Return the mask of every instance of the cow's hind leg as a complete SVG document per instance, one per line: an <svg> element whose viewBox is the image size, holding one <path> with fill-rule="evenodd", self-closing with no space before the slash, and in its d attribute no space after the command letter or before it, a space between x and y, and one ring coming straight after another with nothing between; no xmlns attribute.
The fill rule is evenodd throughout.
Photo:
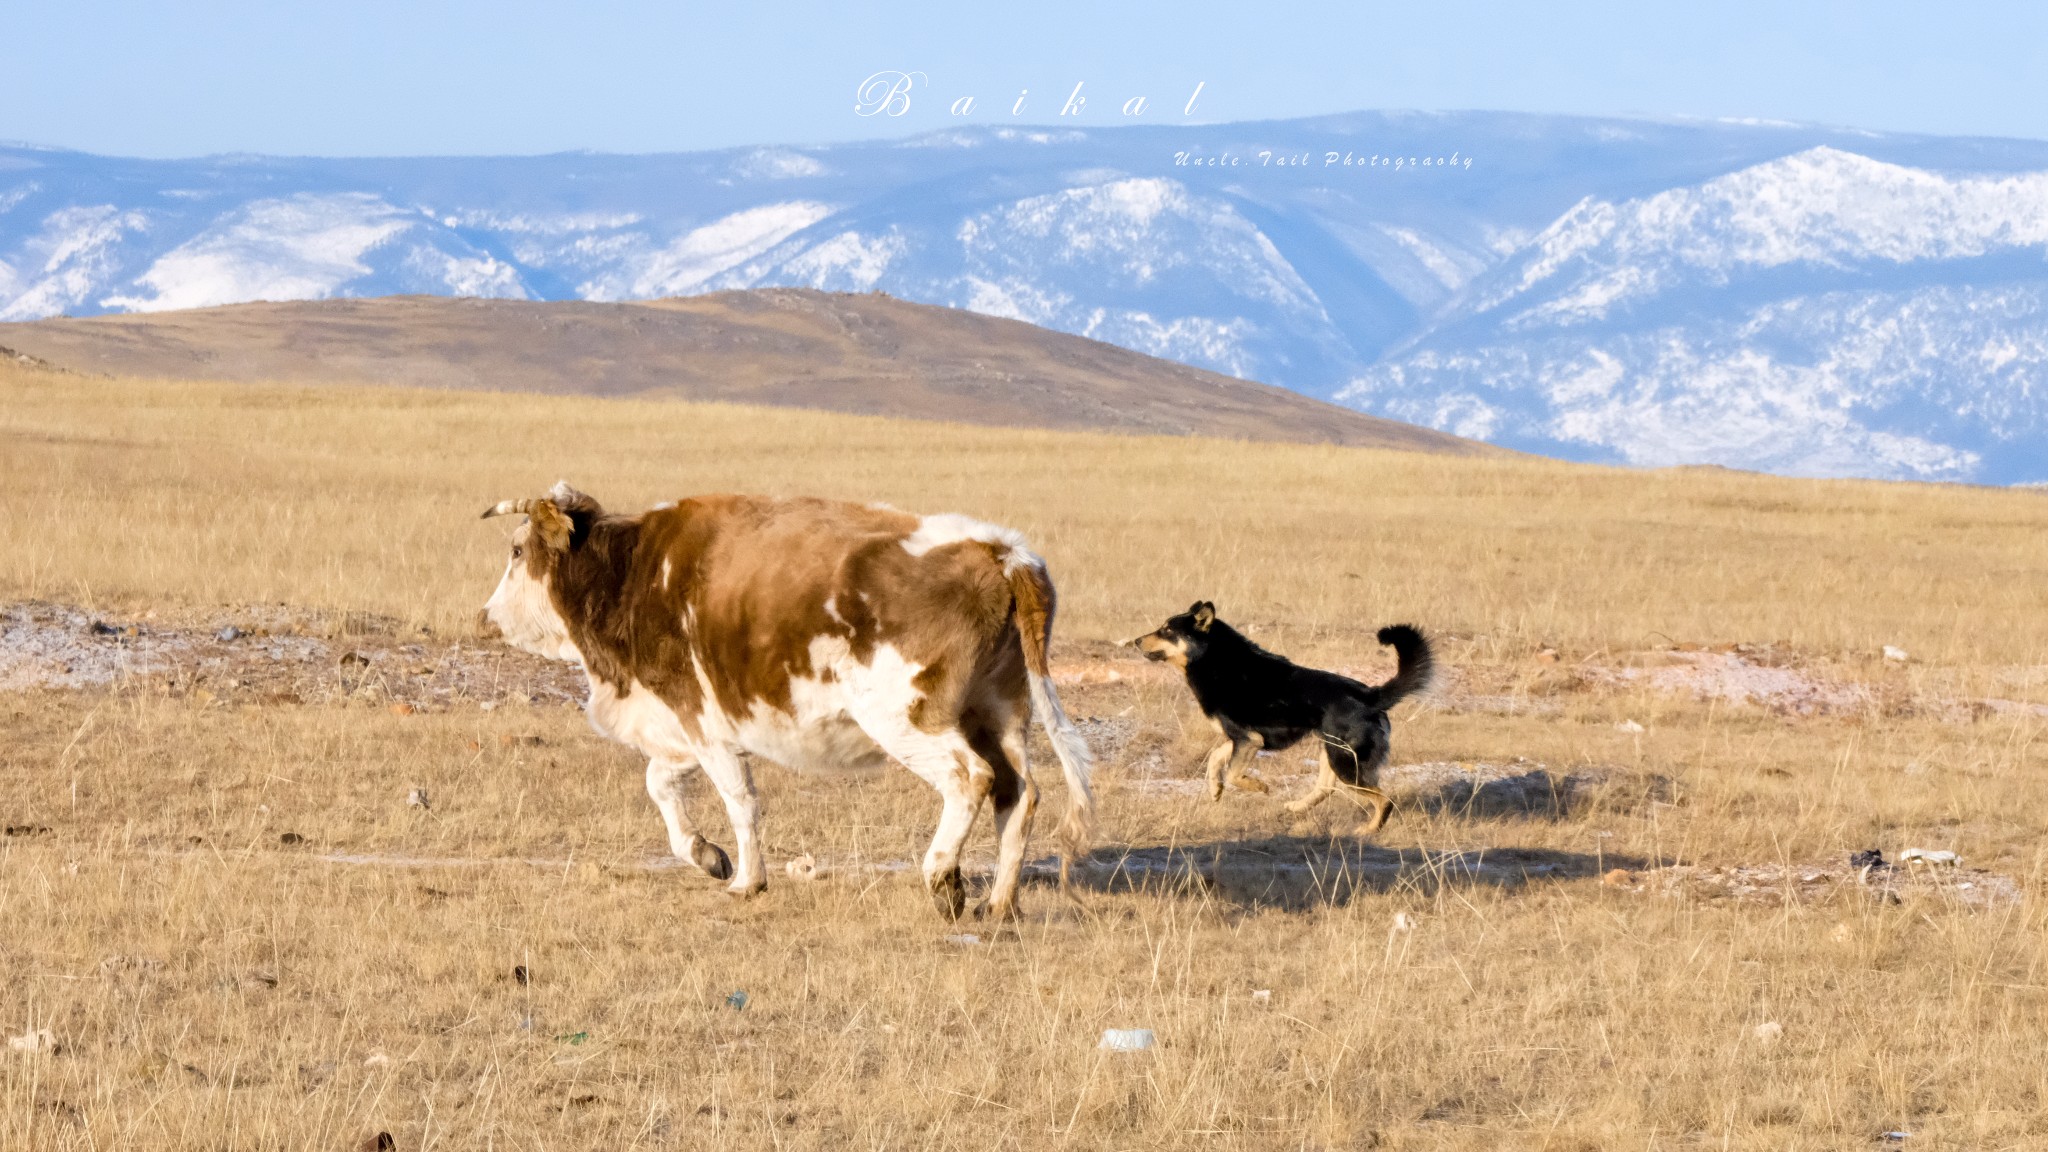
<svg viewBox="0 0 2048 1152"><path fill-rule="evenodd" d="M984 798L990 793L995 773L991 765L974 751L961 731L927 732L899 717L860 717L861 726L882 749L940 792L944 804L939 824L923 863L923 876L936 906L942 914L956 919L965 909L965 889L960 870L961 850Z"/></svg>
<svg viewBox="0 0 2048 1152"><path fill-rule="evenodd" d="M726 891L736 896L748 896L766 889L765 865L758 833L760 806L751 775L744 761L731 749L717 745L700 751L700 763L721 796L733 828L738 865Z"/></svg>
<svg viewBox="0 0 2048 1152"><path fill-rule="evenodd" d="M1037 788L1030 774L1024 720L1019 717L1004 725L999 736L982 729L970 737L975 749L994 768L990 793L999 854L993 883L987 899L976 913L992 919L1007 919L1015 915L1015 900L1030 829L1037 803Z"/></svg>
<svg viewBox="0 0 2048 1152"><path fill-rule="evenodd" d="M648 793L659 809L667 829L672 854L679 859L686 859L715 879L727 880L733 872L730 860L724 851L697 833L684 808L683 779L698 768L697 762L652 757L647 765L646 784Z"/></svg>

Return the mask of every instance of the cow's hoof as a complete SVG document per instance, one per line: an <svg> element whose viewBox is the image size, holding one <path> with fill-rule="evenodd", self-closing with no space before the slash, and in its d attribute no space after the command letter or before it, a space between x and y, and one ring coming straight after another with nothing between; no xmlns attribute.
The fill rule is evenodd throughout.
<svg viewBox="0 0 2048 1152"><path fill-rule="evenodd" d="M930 882L930 889L934 905L942 915L950 919L957 919L964 913L966 892L958 867L947 870L933 877Z"/></svg>
<svg viewBox="0 0 2048 1152"><path fill-rule="evenodd" d="M976 919L997 923L1005 923L1015 920L1017 915L1014 903L1005 902L999 905L989 901L983 901L975 906L973 914Z"/></svg>
<svg viewBox="0 0 2048 1152"><path fill-rule="evenodd" d="M744 884L736 883L728 885L724 891L732 898L741 900L748 899L761 893L766 890L766 884L764 880Z"/></svg>
<svg viewBox="0 0 2048 1152"><path fill-rule="evenodd" d="M730 859L726 852L711 842L698 838L690 846L690 859L698 868L716 880L730 880L733 871Z"/></svg>
<svg viewBox="0 0 2048 1152"><path fill-rule="evenodd" d="M733 857L725 856L725 851L703 836L691 836L690 841L690 862L712 879L731 879L733 875Z"/></svg>

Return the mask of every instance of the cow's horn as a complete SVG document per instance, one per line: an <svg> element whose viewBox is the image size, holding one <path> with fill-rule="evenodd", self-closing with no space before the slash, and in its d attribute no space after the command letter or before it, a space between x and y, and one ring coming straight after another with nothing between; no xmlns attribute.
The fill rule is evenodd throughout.
<svg viewBox="0 0 2048 1152"><path fill-rule="evenodd" d="M499 502L485 511L481 518L489 518L505 515L529 513L539 501L531 499L507 499Z"/></svg>

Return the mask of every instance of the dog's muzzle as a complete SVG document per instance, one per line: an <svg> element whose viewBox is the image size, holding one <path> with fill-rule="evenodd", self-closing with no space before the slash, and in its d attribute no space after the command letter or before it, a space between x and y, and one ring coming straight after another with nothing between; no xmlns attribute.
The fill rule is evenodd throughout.
<svg viewBox="0 0 2048 1152"><path fill-rule="evenodd" d="M1157 640L1156 634L1148 634L1122 642L1122 646L1137 647L1148 660L1163 662L1167 660L1169 647Z"/></svg>

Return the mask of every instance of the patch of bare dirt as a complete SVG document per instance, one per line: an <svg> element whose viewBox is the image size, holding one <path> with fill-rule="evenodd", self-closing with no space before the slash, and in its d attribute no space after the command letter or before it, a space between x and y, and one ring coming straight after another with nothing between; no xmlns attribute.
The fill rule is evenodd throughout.
<svg viewBox="0 0 2048 1152"><path fill-rule="evenodd" d="M1381 771L1380 784L1401 807L1432 813L1486 819L1526 817L1560 818L1593 805L1634 810L1652 804L1676 803L1676 785L1665 777L1592 764L1561 772L1525 758L1502 763L1438 761L1389 765ZM1206 779L1139 776L1126 780L1126 786L1141 795L1207 797ZM1278 798L1286 800L1309 790L1316 773L1270 774L1255 766L1251 771Z"/></svg>
<svg viewBox="0 0 2048 1152"><path fill-rule="evenodd" d="M1746 865L1674 865L1616 877L1609 885L1644 893L1749 903L1813 903L1844 895L1896 902L1912 897L1935 897L1975 908L2015 903L2022 897L2019 883L2011 876L1969 868L1882 866L1868 869L1823 865L1750 864Z"/></svg>
<svg viewBox="0 0 2048 1152"><path fill-rule="evenodd" d="M572 667L518 653L499 644L405 633L397 622L359 613L324 613L278 607L247 608L167 620L97 615L69 606L40 602L0 604L0 691L145 691L211 701L284 704L363 700L422 710L505 701L574 705L584 694L581 673Z"/></svg>
<svg viewBox="0 0 2048 1152"><path fill-rule="evenodd" d="M1861 712L1879 703L1879 695L1866 684L1827 679L1790 666L1759 660L1755 652L1676 650L1646 654L1631 667L1582 666L1580 673L1591 681L1622 687L1643 685L1660 692L1737 705L1752 705L1776 712L1803 715Z"/></svg>

